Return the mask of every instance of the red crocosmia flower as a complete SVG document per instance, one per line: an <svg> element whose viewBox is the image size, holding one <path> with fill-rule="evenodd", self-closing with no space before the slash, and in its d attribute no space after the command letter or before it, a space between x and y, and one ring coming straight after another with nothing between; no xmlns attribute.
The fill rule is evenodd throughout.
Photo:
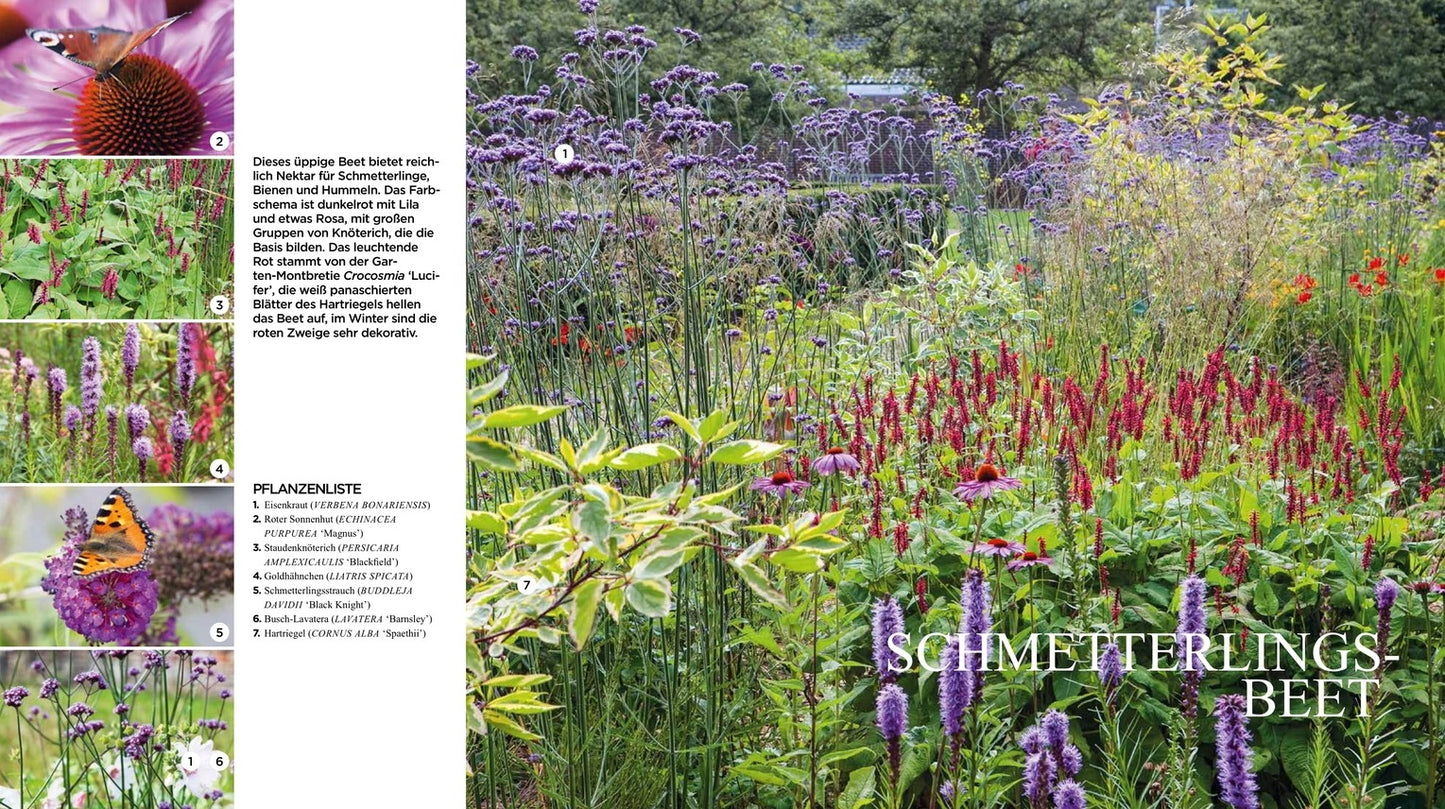
<svg viewBox="0 0 1445 809"><path fill-rule="evenodd" d="M1299 293L1297 298L1297 302L1302 305L1308 303L1312 297L1312 293L1307 290Z"/></svg>
<svg viewBox="0 0 1445 809"><path fill-rule="evenodd" d="M1403 267L1407 265L1410 259L1410 255L1407 253L1397 255L1397 259L1399 267Z"/></svg>
<svg viewBox="0 0 1445 809"><path fill-rule="evenodd" d="M1368 264L1368 269L1373 272L1381 269L1384 264L1384 260L1379 257L1373 257Z"/></svg>
<svg viewBox="0 0 1445 809"><path fill-rule="evenodd" d="M1294 282L1295 286L1302 290L1311 290L1316 287L1317 283L1316 279L1307 274L1301 273L1296 275Z"/></svg>
<svg viewBox="0 0 1445 809"><path fill-rule="evenodd" d="M1385 286L1389 284L1389 277L1387 273L1383 271L1377 273L1375 279L1376 285Z"/></svg>
<svg viewBox="0 0 1445 809"><path fill-rule="evenodd" d="M1445 267L1438 267L1433 269L1434 280L1438 283L1445 283Z"/></svg>
<svg viewBox="0 0 1445 809"><path fill-rule="evenodd" d="M1362 297L1368 297L1372 295L1374 291L1374 285L1362 285L1356 288Z"/></svg>
<svg viewBox="0 0 1445 809"><path fill-rule="evenodd" d="M1359 272L1352 274L1349 279L1349 284L1354 287L1358 287L1360 285L1360 281L1361 277Z"/></svg>

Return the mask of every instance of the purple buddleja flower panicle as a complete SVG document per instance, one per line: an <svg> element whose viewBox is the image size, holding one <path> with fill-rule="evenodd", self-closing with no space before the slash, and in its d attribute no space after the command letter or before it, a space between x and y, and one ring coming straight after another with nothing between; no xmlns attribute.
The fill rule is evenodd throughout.
<svg viewBox="0 0 1445 809"><path fill-rule="evenodd" d="M198 324L182 323L178 329L174 376L176 393L183 409L188 408L192 391L196 380L196 343Z"/></svg>
<svg viewBox="0 0 1445 809"><path fill-rule="evenodd" d="M146 482L148 475L148 463L154 455L154 446L152 440L147 436L140 436L133 440L132 447L133 453L138 461L140 482Z"/></svg>
<svg viewBox="0 0 1445 809"><path fill-rule="evenodd" d="M82 341L81 386L81 411L84 416L87 432L93 435L100 404L102 389L101 366L101 343L97 337L89 336Z"/></svg>
<svg viewBox="0 0 1445 809"><path fill-rule="evenodd" d="M81 545L90 538L91 520L84 508L76 507L66 511L63 520L67 530L58 553L44 561L48 573L41 581L42 590L52 595L53 605L64 624L93 643L131 644L144 633L157 608L157 585L148 569L111 570L80 577L73 572Z"/></svg>
<svg viewBox="0 0 1445 809"><path fill-rule="evenodd" d="M965 689L963 693L964 705L968 707L982 698L983 684L983 672L987 665L989 654L988 636L992 629L991 594L983 570L972 568L967 571L962 590L961 599L963 614L960 630L961 640L960 654L964 668Z"/></svg>
<svg viewBox="0 0 1445 809"><path fill-rule="evenodd" d="M205 516L175 505L166 504L158 507L149 514L148 523L155 538L149 568L157 583L161 603L173 605L187 599L206 601L232 594L234 587L234 516L226 512L218 512Z"/></svg>
<svg viewBox="0 0 1445 809"><path fill-rule="evenodd" d="M1391 631L1392 613L1399 594L1399 586L1390 578L1382 576L1375 588L1375 593L1377 612L1377 650L1376 678L1382 674L1386 661Z"/></svg>
<svg viewBox="0 0 1445 809"><path fill-rule="evenodd" d="M901 740L907 728L908 702L906 693L896 683L887 683L880 688L876 702L876 723L887 744L891 783L896 790L901 764Z"/></svg>
<svg viewBox="0 0 1445 809"><path fill-rule="evenodd" d="M169 436L173 453L173 464L175 477L178 482L184 480L185 464L185 448L191 437L192 432L188 419L184 410L177 410L169 426Z"/></svg>
<svg viewBox="0 0 1445 809"><path fill-rule="evenodd" d="M1123 681L1125 676L1120 650L1116 643L1110 642L1104 646L1097 665L1097 672L1105 694L1106 703L1112 708L1117 692Z"/></svg>
<svg viewBox="0 0 1445 809"><path fill-rule="evenodd" d="M1178 626L1175 637L1179 668L1183 673L1182 707L1185 716L1192 720L1197 714L1198 689L1204 674L1203 652L1205 647L1206 614L1204 606L1205 582L1197 575L1191 575L1181 584Z"/></svg>
<svg viewBox="0 0 1445 809"><path fill-rule="evenodd" d="M1053 794L1054 809L1086 809L1086 799L1084 790L1077 782L1068 778L1058 785Z"/></svg>
<svg viewBox="0 0 1445 809"><path fill-rule="evenodd" d="M904 635L904 622L901 607L892 596L878 600L874 605L872 612L873 661L881 682L886 683L895 682L900 671L899 664L899 656L889 649L889 642L896 635Z"/></svg>
<svg viewBox="0 0 1445 809"><path fill-rule="evenodd" d="M140 355L140 335L138 326L133 322L127 325L122 347L122 366L126 387L126 403L131 402L136 372L139 365Z"/></svg>
<svg viewBox="0 0 1445 809"><path fill-rule="evenodd" d="M1257 784L1253 769L1250 743L1252 736L1247 727L1245 698L1241 695L1229 694L1218 698L1215 703L1216 730L1217 771L1221 800L1232 809L1258 809Z"/></svg>

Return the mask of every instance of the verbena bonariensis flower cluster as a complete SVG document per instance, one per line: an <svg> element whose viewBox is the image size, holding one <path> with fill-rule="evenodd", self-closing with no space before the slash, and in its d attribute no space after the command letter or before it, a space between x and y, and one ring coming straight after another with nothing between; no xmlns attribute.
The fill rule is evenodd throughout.
<svg viewBox="0 0 1445 809"><path fill-rule="evenodd" d="M153 536L144 567L108 571L81 576L73 571L81 547L90 536L93 523L85 507L70 507L62 517L67 531L58 552L44 561L47 573L41 584L63 626L92 643L112 643L129 646L178 644L177 622L187 601L204 602L230 595L234 588L234 516L224 511L204 516L174 504L164 504L150 511L147 520Z"/></svg>
<svg viewBox="0 0 1445 809"><path fill-rule="evenodd" d="M231 327L203 324L140 325L133 323L63 327L39 332L32 327L14 326L2 339L10 348L0 348L0 373L8 382L0 387L7 419L0 433L0 479L21 482L167 481L213 481L207 468L215 458L231 459L232 410Z"/></svg>
<svg viewBox="0 0 1445 809"><path fill-rule="evenodd" d="M1436 357L1445 332L1445 157L1439 137L1408 121L1365 122L1314 95L1290 111L1259 107L1259 21L1239 23L1216 53L1160 53L1157 83L1108 91L1076 108L1011 87L959 102L917 95L873 109L859 99L836 105L790 65L757 64L755 87L776 88L775 129L743 133L728 115L742 92L691 66L654 68L653 33L606 20L589 1L575 53L547 66L531 48L512 55L531 92L504 98L471 98L471 349L497 355L509 374L495 408L566 406L545 428L515 432L517 459L555 453L514 475L481 466L471 481L473 590L515 589L515 572L570 570L554 548L531 548L506 529L518 504L588 467L639 502L723 505L751 518L754 535L713 530L676 558L659 603L630 573L549 590L566 620L528 625L539 645L496 664L560 707L542 728L471 737L472 806L493 805L541 789L567 807L597 799L583 784L628 784L629 799L725 806L994 806L1383 805L1398 794L1431 806L1441 779L1439 644L1445 380ZM1367 717L1250 716L1242 678L1210 667L1220 651L1253 656L1273 636L1317 638L1327 653L1370 647L1382 663L1326 673L1311 660L1289 678L1343 677L1374 684ZM1051 633L1115 633L1072 672L1050 672L1004 659L979 667L987 632L1015 640ZM742 587L730 575L840 512L825 565L784 549ZM717 444L691 423L718 409L728 437L751 442L734 477L703 463ZM1210 653L1141 672L1131 632L1181 646L1208 638ZM589 512L557 530L599 557L615 538L626 562L632 528L611 533ZM605 589L614 623L569 648L584 599ZM619 724L596 720L602 705L657 719L645 743ZM901 635L941 671L904 659L888 644ZM602 658L628 685L583 674ZM627 462L598 461L597 448L622 442ZM604 774L595 761L622 756L628 774Z"/></svg>
<svg viewBox="0 0 1445 809"><path fill-rule="evenodd" d="M0 802L13 807L70 807L90 805L174 807L230 805L230 766L217 767L216 753L230 753L232 738L232 689L229 653L210 654L179 650L175 651L55 652L0 654L3 667L4 715L0 715L0 740L15 753L0 770Z"/></svg>

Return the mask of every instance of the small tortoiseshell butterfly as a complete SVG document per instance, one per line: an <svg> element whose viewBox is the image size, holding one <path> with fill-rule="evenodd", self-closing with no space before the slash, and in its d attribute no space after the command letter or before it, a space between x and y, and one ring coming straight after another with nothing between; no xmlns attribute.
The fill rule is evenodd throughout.
<svg viewBox="0 0 1445 809"><path fill-rule="evenodd" d="M130 494L123 488L115 488L98 510L89 538L82 544L72 572L79 577L88 577L114 571L128 571L142 568L148 563L153 537L151 530L136 513Z"/></svg>
<svg viewBox="0 0 1445 809"><path fill-rule="evenodd" d="M162 21L142 31L130 32L104 27L81 29L27 29L26 33L32 41L64 57L94 70L99 81L109 77L129 54L145 42L186 15L182 14Z"/></svg>

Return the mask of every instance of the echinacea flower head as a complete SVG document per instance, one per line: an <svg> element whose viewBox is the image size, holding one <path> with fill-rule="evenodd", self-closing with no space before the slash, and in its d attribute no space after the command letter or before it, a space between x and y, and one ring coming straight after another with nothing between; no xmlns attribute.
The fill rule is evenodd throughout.
<svg viewBox="0 0 1445 809"><path fill-rule="evenodd" d="M1014 557L1024 553L1025 547L1020 543L999 538L993 538L974 544L971 548L971 552L980 556L1001 557Z"/></svg>
<svg viewBox="0 0 1445 809"><path fill-rule="evenodd" d="M980 499L989 499L999 492L1014 490L1022 485L1020 480L1004 475L1002 471L992 464L984 463L978 466L973 475L972 479L963 481L954 491L954 495L970 503Z"/></svg>
<svg viewBox="0 0 1445 809"><path fill-rule="evenodd" d="M65 512L63 520L68 530L59 552L44 561L48 572L41 583L44 591L52 595L53 605L65 626L96 643L131 644L144 633L158 606L158 586L149 569L114 570L82 577L74 574L75 562L82 544L89 538L91 520L83 508L76 507Z"/></svg>
<svg viewBox="0 0 1445 809"><path fill-rule="evenodd" d="M784 471L778 471L767 477L760 477L750 485L750 489L783 498L790 494L798 494L806 490L810 486L809 482L796 480L790 472Z"/></svg>
<svg viewBox="0 0 1445 809"><path fill-rule="evenodd" d="M234 135L233 0L211 0L140 45L103 77L90 68L64 58L27 39L8 46L0 70L0 104L16 110L0 117L0 153L14 155L100 155L129 156L233 153L230 147L216 152L209 139L216 131ZM52 29L105 27L132 32L144 31L169 17L166 0L61 0L26 21L33 27Z"/></svg>
<svg viewBox="0 0 1445 809"><path fill-rule="evenodd" d="M1221 800L1232 809L1259 809L1257 782L1253 771L1251 743L1252 736L1247 727L1245 698L1238 693L1218 697L1215 704L1216 728L1217 773Z"/></svg>
<svg viewBox="0 0 1445 809"><path fill-rule="evenodd" d="M820 476L825 476L842 473L849 474L855 473L861 469L861 465L856 457L838 447L832 447L814 461L812 465L813 472Z"/></svg>
<svg viewBox="0 0 1445 809"><path fill-rule="evenodd" d="M1013 571L1028 567L1039 565L1048 565L1052 563L1053 559L1051 557L1031 551L1025 551L1009 561L1006 567L1008 570Z"/></svg>

